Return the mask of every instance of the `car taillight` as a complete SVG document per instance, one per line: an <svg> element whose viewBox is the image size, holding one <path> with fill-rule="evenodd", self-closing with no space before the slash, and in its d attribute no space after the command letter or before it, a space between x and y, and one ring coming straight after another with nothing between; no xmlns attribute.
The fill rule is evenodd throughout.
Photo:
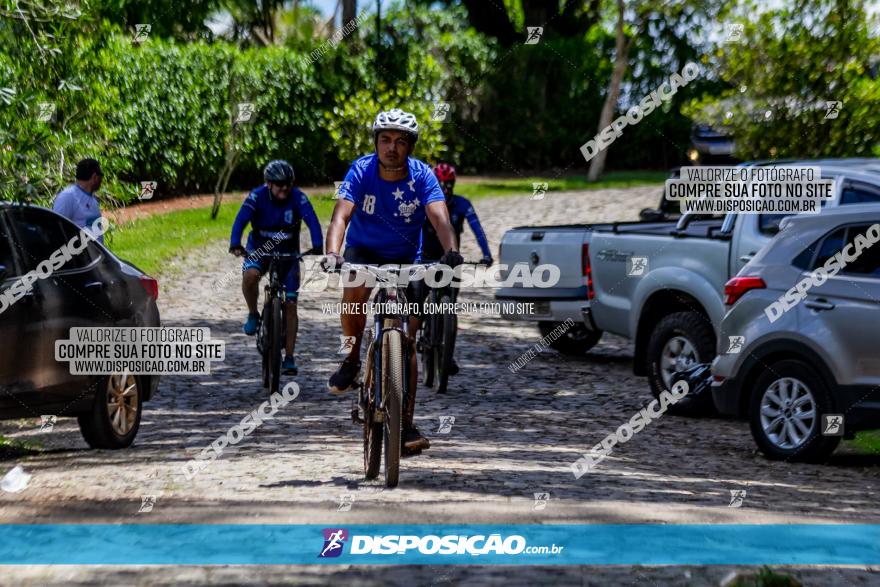
<svg viewBox="0 0 880 587"><path fill-rule="evenodd" d="M153 300L157 300L159 292L159 288L157 280L153 278L146 275L140 275L140 281L142 285L148 294Z"/></svg>
<svg viewBox="0 0 880 587"><path fill-rule="evenodd" d="M762 278L753 276L744 276L742 277L733 277L725 284L724 291L727 305L732 305L738 300L747 292L754 289L765 289L766 285Z"/></svg>
<svg viewBox="0 0 880 587"><path fill-rule="evenodd" d="M582 244L582 261L583 275L586 279L588 298L590 301L595 297L595 293L593 285L593 281L589 256L589 244Z"/></svg>

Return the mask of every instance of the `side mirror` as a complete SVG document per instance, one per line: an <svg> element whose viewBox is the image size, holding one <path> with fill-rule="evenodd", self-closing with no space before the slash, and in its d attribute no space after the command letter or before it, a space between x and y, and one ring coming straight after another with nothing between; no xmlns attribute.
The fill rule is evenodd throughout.
<svg viewBox="0 0 880 587"><path fill-rule="evenodd" d="M661 210L649 208L645 208L640 211L639 216L642 221L651 222L664 220L666 217L665 213Z"/></svg>

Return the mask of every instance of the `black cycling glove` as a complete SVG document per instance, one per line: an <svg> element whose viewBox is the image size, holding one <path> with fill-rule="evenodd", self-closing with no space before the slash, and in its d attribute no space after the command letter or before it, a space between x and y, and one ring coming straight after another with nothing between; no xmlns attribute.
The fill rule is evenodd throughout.
<svg viewBox="0 0 880 587"><path fill-rule="evenodd" d="M440 262L454 269L456 267L462 264L464 260L460 253L454 249L450 249L441 257Z"/></svg>

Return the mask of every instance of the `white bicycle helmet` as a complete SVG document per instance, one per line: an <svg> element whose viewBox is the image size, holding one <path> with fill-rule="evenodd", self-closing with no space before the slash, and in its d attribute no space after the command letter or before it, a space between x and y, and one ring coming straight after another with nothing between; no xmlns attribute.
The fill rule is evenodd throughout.
<svg viewBox="0 0 880 587"><path fill-rule="evenodd" d="M373 137L375 141L380 131L387 130L393 130L405 132L411 135L413 145L418 140L419 134L419 125L414 115L397 108L391 110L382 112L377 115L372 127Z"/></svg>

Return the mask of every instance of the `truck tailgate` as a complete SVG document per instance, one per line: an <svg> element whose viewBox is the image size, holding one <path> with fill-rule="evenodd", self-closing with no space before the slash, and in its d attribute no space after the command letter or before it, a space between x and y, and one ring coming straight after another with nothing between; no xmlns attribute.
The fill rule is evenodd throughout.
<svg viewBox="0 0 880 587"><path fill-rule="evenodd" d="M558 321L571 318L581 321L583 308L588 304L587 284L583 263L583 249L588 243L594 225L576 225L533 227L520 227L507 231L502 240L500 250L500 263L507 266L507 270L500 275L505 276L515 264L526 264L530 271L541 265L552 265L558 268L559 280L551 287L526 287L519 283L498 289L495 294L497 300L527 301L534 304L532 315L519 317L524 319Z"/></svg>
<svg viewBox="0 0 880 587"><path fill-rule="evenodd" d="M581 254L582 246L588 242L592 227L588 225L577 225L573 226L529 227L512 229L505 234L501 242L500 262L509 268L518 263L527 263L530 269L547 264L558 267L560 275L559 280L553 288L525 288L518 284L513 287L500 289L499 294L516 296L516 291L509 290L530 290L526 292L519 292L523 295L534 296L542 295L538 289L548 293L553 290L552 297L571 295L582 290L582 297L586 299L586 282L583 270Z"/></svg>

